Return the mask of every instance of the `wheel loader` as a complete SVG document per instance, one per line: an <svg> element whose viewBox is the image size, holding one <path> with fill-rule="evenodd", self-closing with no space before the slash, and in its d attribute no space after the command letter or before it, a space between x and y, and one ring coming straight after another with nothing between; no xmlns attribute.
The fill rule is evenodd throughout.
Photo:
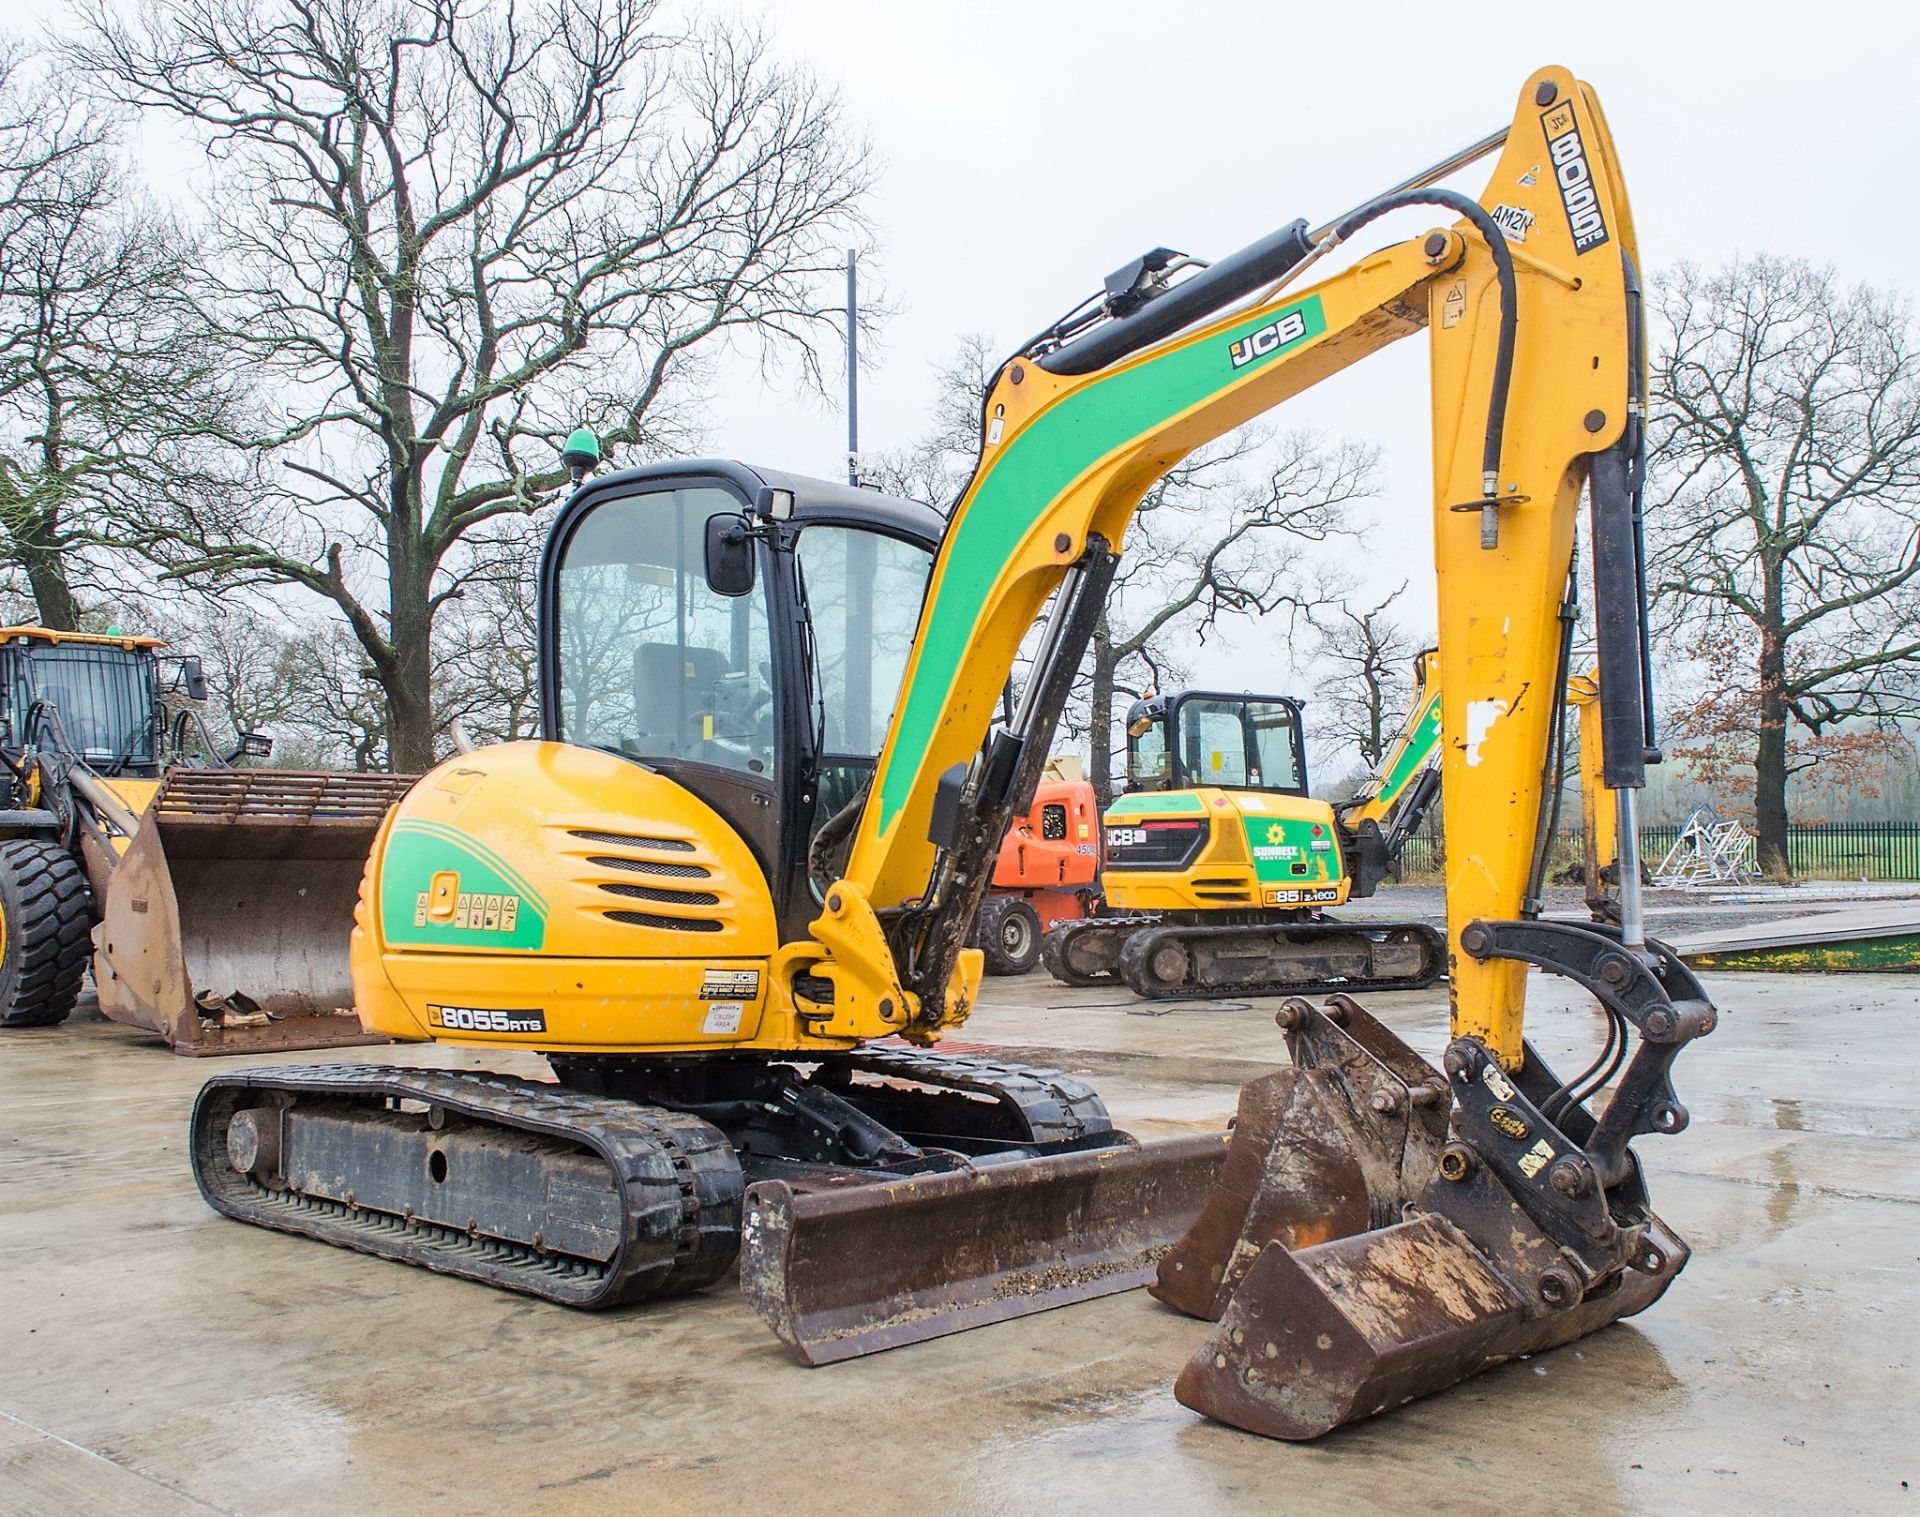
<svg viewBox="0 0 1920 1517"><path fill-rule="evenodd" d="M1162 1299L1219 1323L1175 1392L1205 1414L1276 1437L1309 1438L1648 1307L1686 1263L1687 1249L1652 1213L1632 1139L1685 1127L1669 1066L1716 1014L1683 964L1643 934L1632 818L1651 740L1640 527L1645 371L1636 235L1595 94L1557 66L1528 78L1511 124L1316 229L1303 218L1212 264L1155 248L1007 358L985 393L980 461L953 514L723 459L652 465L586 479L556 515L539 574L542 738L464 754L427 775L380 825L351 946L361 1020L397 1040L544 1053L555 1079L370 1064L227 1070L204 1085L191 1116L190 1157L205 1198L227 1216L558 1301L595 1307L697 1289L729 1271L797 1358L822 1364L1154 1280ZM1031 796L1142 493L1187 452L1422 329L1430 341L1452 1037L1437 1067L1346 998L1281 1008L1296 1067L1247 1088L1233 1132L1141 1144L1114 1130L1097 1095L1072 1077L936 1048L975 1008L982 957L966 945L1008 821ZM1608 781L1620 810L1618 926L1547 922L1531 905L1573 622L1573 543L1586 494ZM1590 1068L1563 1080L1525 1040L1522 1000L1529 966L1570 977L1595 994L1611 1031ZM1385 214L1437 208L1441 223L1304 285L1308 269ZM1015 654L1044 612L1037 653L1010 722L988 735ZM1479 200L1441 185L1483 156L1493 168ZM596 462L586 437L567 449L579 476Z"/></svg>
<svg viewBox="0 0 1920 1517"><path fill-rule="evenodd" d="M1446 973L1443 936L1420 922L1335 921L1324 911L1372 894L1437 794L1440 690L1431 652L1416 662L1416 699L1379 772L1362 793L1337 804L1310 798L1301 705L1290 697L1192 690L1137 700L1126 716L1128 789L1104 813L1103 912L1051 928L1042 949L1047 969L1060 982L1084 986L1118 978L1141 997L1284 994L1307 989L1409 989L1427 986Z"/></svg>
<svg viewBox="0 0 1920 1517"><path fill-rule="evenodd" d="M345 944L365 855L383 811L412 783L409 777L233 768L233 758L268 755L270 740L245 732L233 754L217 755L199 714L207 686L197 657L165 659L159 638L0 627L0 760L8 793L0 813L0 1028L45 1027L65 1020L78 999L90 960L103 1014L159 1033L180 1054L261 1052L385 1041L364 1031L354 1015Z"/></svg>

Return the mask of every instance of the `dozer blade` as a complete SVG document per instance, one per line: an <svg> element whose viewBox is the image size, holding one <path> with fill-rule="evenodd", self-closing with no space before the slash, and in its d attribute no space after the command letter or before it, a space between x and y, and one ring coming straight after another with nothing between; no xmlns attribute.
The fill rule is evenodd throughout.
<svg viewBox="0 0 1920 1517"><path fill-rule="evenodd" d="M1141 1144L1128 1144L842 1188L805 1190L778 1180L759 1181L746 1192L740 1276L748 1298L799 1362L822 1365L1145 1285L1168 1248L1193 1220L1225 1161L1226 1133L1211 1133Z"/></svg>
<svg viewBox="0 0 1920 1517"><path fill-rule="evenodd" d="M1526 933L1547 943L1539 958L1587 985L1642 1036L1598 1122L1529 1047L1511 1075L1473 1038L1458 1038L1447 1052L1444 1079L1348 997L1334 997L1323 1010L1296 998L1280 1009L1295 1067L1246 1087L1221 1181L1192 1228L1163 1261L1153 1294L1218 1326L1175 1383L1176 1398L1203 1414L1270 1437L1303 1440L1447 1387L1498 1362L1562 1345L1652 1304L1684 1266L1689 1250L1648 1208L1639 1166L1624 1140L1634 1132L1678 1132L1687 1121L1665 1073L1679 1047L1713 1026L1713 1010L1679 962L1661 947L1632 959L1596 930L1491 923L1467 947L1499 952Z"/></svg>
<svg viewBox="0 0 1920 1517"><path fill-rule="evenodd" d="M170 771L130 845L110 872L95 942L94 973L104 1015L159 1032L182 1055L249 1053L383 1042L364 1031L354 1013L348 952L354 907L369 848L387 809L407 791L415 776L178 768Z"/></svg>

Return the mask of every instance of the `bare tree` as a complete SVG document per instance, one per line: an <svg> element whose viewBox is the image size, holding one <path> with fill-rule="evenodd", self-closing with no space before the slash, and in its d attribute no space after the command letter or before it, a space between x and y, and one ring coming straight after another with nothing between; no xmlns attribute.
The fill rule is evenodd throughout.
<svg viewBox="0 0 1920 1517"><path fill-rule="evenodd" d="M812 370L814 341L831 335L840 250L861 231L857 205L870 179L866 145L848 132L836 97L771 59L760 35L719 21L671 31L654 0L537 0L511 7L470 0L157 0L129 22L105 0L84 0L85 33L67 52L114 100L178 117L205 143L219 169L219 299L240 351L300 402L283 420L275 489L237 510L173 512L154 548L171 574L203 582L297 584L332 603L357 641L385 702L385 744L402 769L431 762L435 731L431 642L436 615L460 591L458 543L488 520L535 509L561 482L555 444L576 422L594 426L607 446L645 457L680 436L697 359L734 333Z"/></svg>
<svg viewBox="0 0 1920 1517"><path fill-rule="evenodd" d="M1224 619L1302 613L1319 605L1324 595L1305 569L1296 545L1358 530L1348 510L1375 491L1377 449L1349 442L1328 445L1311 432L1271 433L1255 426L1190 455L1148 491L1129 529L1120 571L1094 631L1084 675L1085 729L1090 751L1090 776L1103 807L1111 797L1117 703L1184 677L1183 649L1204 644ZM1278 670L1266 675L1249 670L1250 687L1277 678Z"/></svg>
<svg viewBox="0 0 1920 1517"><path fill-rule="evenodd" d="M0 44L0 559L24 577L43 625L76 631L83 616L75 581L89 570L85 549L116 538L128 517L160 500L195 499L233 486L237 462L222 440L243 429L239 389L193 292L195 241L177 219L144 202L113 156L108 122L80 106L19 46Z"/></svg>
<svg viewBox="0 0 1920 1517"><path fill-rule="evenodd" d="M1366 768L1377 768L1404 721L1413 690L1413 663L1420 646L1393 614L1393 607L1408 587L1404 581L1371 607L1343 595L1308 613L1315 632L1315 658L1332 672L1322 700L1313 710L1311 725L1316 741L1356 747Z"/></svg>
<svg viewBox="0 0 1920 1517"><path fill-rule="evenodd" d="M1703 692L1680 734L1724 755L1731 747L1752 764L1759 863L1769 875L1786 877L1787 780L1796 770L1859 745L1860 727L1920 714L1920 356L1908 305L1890 291L1843 286L1831 270L1762 255L1708 273L1683 265L1658 284L1658 308L1668 330L1653 367L1653 586L1679 651L1704 669Z"/></svg>
<svg viewBox="0 0 1920 1517"><path fill-rule="evenodd" d="M961 337L953 350L933 363L934 397L927 431L910 446L882 451L861 461L862 480L890 493L929 504L949 512L972 476L980 455L983 402L1000 366L1001 352L994 338L975 332Z"/></svg>

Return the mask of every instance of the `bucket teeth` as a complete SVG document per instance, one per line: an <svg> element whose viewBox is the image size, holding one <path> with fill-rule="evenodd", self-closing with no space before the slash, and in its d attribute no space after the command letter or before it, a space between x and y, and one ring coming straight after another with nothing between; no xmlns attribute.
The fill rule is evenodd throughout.
<svg viewBox="0 0 1920 1517"><path fill-rule="evenodd" d="M1172 1306L1218 1324L1175 1383L1177 1399L1205 1415L1267 1436L1300 1441L1439 1390L1506 1359L1558 1346L1651 1305L1686 1263L1687 1249L1648 1209L1636 1166L1603 1196L1570 1169L1557 1186L1526 1145L1550 1135L1554 1158L1577 1155L1593 1120L1576 1107L1564 1114L1565 1130L1546 1121L1534 1101L1563 1090L1532 1050L1510 1085L1476 1042L1457 1042L1446 1060L1462 1095L1490 1082L1501 1091L1507 1119L1482 1133L1474 1100L1449 1115L1449 1083L1357 1005L1338 996L1323 1010L1292 1000L1279 1013L1296 1067L1245 1086L1221 1179L1193 1225L1163 1260L1153 1293Z"/></svg>

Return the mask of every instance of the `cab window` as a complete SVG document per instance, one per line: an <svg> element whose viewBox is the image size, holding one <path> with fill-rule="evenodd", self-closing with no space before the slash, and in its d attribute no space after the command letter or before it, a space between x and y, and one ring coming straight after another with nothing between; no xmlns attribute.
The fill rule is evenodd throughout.
<svg viewBox="0 0 1920 1517"><path fill-rule="evenodd" d="M931 568L929 550L864 530L821 524L804 528L797 543L798 586L813 629L806 714L818 740L817 799L812 823L815 830L857 797L884 743L916 630Z"/></svg>
<svg viewBox="0 0 1920 1517"><path fill-rule="evenodd" d="M1191 783L1203 786L1245 787L1249 784L1247 743L1243 723L1244 702L1196 698L1180 702L1179 710L1182 750L1182 763Z"/></svg>
<svg viewBox="0 0 1920 1517"><path fill-rule="evenodd" d="M1304 792L1307 786L1300 761L1301 746L1296 713L1291 705L1274 702L1249 701L1246 706L1248 726L1257 770L1253 783L1264 788Z"/></svg>
<svg viewBox="0 0 1920 1517"><path fill-rule="evenodd" d="M562 740L641 758L690 760L770 778L774 770L776 730L765 567L749 595L727 598L708 588L705 570L705 528L711 516L739 514L740 504L731 493L715 486L653 491L607 500L590 511L571 534L558 565L559 683L556 715Z"/></svg>

